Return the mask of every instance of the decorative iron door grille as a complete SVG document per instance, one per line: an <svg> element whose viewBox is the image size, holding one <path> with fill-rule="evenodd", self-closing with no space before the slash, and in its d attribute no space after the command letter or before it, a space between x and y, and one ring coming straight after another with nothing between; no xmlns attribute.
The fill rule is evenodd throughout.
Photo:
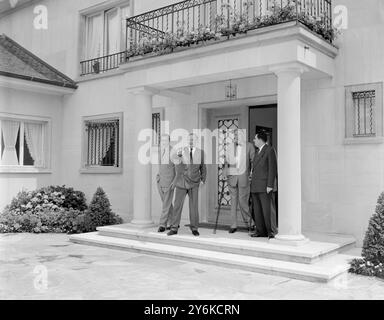
<svg viewBox="0 0 384 320"><path fill-rule="evenodd" d="M234 131L239 128L239 118L234 118L230 119L218 119L218 154L221 159L225 154L227 149L227 145L233 141L234 135ZM231 206L231 200L230 196L227 182L223 178L223 174L224 164L219 160L218 171L218 197L217 202L219 206L220 196L224 185L224 195L221 202L221 206L226 207Z"/></svg>

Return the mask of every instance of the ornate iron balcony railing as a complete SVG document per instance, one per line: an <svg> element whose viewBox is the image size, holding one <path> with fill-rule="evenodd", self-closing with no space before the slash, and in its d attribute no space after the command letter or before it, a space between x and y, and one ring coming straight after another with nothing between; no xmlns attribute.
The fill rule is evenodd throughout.
<svg viewBox="0 0 384 320"><path fill-rule="evenodd" d="M128 56L144 54L151 52L163 51L179 46L189 45L200 41L204 41L221 37L234 35L258 28L290 21L297 21L304 24L330 42L333 40L334 32L332 26L332 7L331 0L187 0L155 10L127 19L127 46Z"/></svg>
<svg viewBox="0 0 384 320"><path fill-rule="evenodd" d="M331 0L187 0L141 14L127 19L126 26L126 51L115 54L81 62L81 75L101 72L115 68L135 56L141 56L147 54L163 54L172 52L175 48L186 47L208 41L223 39L246 33L251 30L291 21L303 24L326 40L332 43L335 33L332 24L332 5Z"/></svg>

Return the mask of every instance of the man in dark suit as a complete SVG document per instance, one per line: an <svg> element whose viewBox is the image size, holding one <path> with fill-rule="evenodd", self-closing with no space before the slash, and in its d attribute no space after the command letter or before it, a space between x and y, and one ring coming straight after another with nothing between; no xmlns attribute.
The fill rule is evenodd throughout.
<svg viewBox="0 0 384 320"><path fill-rule="evenodd" d="M254 159L253 170L251 184L251 192L254 210L254 215L256 227L256 233L251 235L253 237L268 237L269 239L274 238L275 235L271 223L271 197L274 187L277 174L277 166L276 155L273 149L267 143L267 135L263 132L256 134L254 141L255 145L259 150Z"/></svg>
<svg viewBox="0 0 384 320"><path fill-rule="evenodd" d="M176 166L176 184L175 201L171 224L171 229L168 233L169 236L177 234L180 223L182 211L186 195L188 194L189 198L189 206L190 228L194 236L199 236L198 228L199 224L198 199L198 195L199 187L201 183L205 184L207 171L206 170L206 166L204 162L204 152L195 146L197 137L192 132L189 136L189 147L187 147L177 153Z"/></svg>
<svg viewBox="0 0 384 320"><path fill-rule="evenodd" d="M167 226L167 222L169 225L172 215L173 211L173 207L172 203L174 194L175 182L175 164L171 160L171 153L170 136L165 134L160 137L161 138L159 150L159 172L157 176L157 185L158 189L162 202L162 212L161 214L158 232L165 232Z"/></svg>

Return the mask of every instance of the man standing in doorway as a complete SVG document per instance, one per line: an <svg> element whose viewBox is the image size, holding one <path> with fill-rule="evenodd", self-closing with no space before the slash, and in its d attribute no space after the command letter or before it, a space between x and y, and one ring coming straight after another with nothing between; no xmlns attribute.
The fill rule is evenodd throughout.
<svg viewBox="0 0 384 320"><path fill-rule="evenodd" d="M190 228L194 236L199 236L198 228L199 224L198 199L198 194L200 183L205 184L206 178L206 166L204 162L204 152L196 147L197 137L194 133L189 134L189 146L178 152L179 164L176 165L177 169L176 182L176 189L174 210L171 223L171 229L168 233L169 236L177 234L180 223L182 211L186 195L188 194L189 198L189 206Z"/></svg>
<svg viewBox="0 0 384 320"><path fill-rule="evenodd" d="M227 180L229 190L231 199L231 216L232 222L228 233L235 233L237 230L237 208L239 204L242 217L245 221L246 218L250 228L252 221L249 208L250 186L250 180L255 153L255 148L251 143L247 142L244 134L242 130L237 129L234 132L233 142L226 146L226 156L224 174L224 180Z"/></svg>
<svg viewBox="0 0 384 320"><path fill-rule="evenodd" d="M254 209L256 228L256 233L251 235L253 237L267 237L271 240L275 235L272 228L271 221L271 197L274 187L275 181L277 174L277 164L275 152L267 143L267 137L266 133L262 132L257 134L256 135L254 141L255 145L259 150L254 159L251 187L251 192Z"/></svg>
<svg viewBox="0 0 384 320"><path fill-rule="evenodd" d="M158 189L162 202L162 209L159 226L158 232L165 232L167 225L171 223L171 219L173 211L173 207L172 203L173 199L175 184L175 179L176 175L175 170L175 166L171 159L171 155L170 136L164 133L161 137L159 152L159 172L157 175L157 185Z"/></svg>

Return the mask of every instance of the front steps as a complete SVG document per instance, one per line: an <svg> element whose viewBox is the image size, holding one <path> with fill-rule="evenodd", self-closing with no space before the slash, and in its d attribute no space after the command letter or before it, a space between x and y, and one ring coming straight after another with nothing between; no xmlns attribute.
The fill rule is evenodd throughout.
<svg viewBox="0 0 384 320"><path fill-rule="evenodd" d="M100 227L97 232L70 236L70 240L78 244L94 245L167 257L234 268L244 270L310 281L326 282L346 272L349 267L348 262L355 257L339 253L342 251L353 246L355 242L353 238L342 236L334 236L314 235L310 236L311 242L302 246L296 247L287 246L270 243L267 239L250 239L246 233L238 233L231 235L224 231L217 231L216 235L212 234L212 230L200 229L201 237L193 237L188 228L181 227L178 235L169 237L165 234L157 233L155 229L135 229L127 225Z"/></svg>

